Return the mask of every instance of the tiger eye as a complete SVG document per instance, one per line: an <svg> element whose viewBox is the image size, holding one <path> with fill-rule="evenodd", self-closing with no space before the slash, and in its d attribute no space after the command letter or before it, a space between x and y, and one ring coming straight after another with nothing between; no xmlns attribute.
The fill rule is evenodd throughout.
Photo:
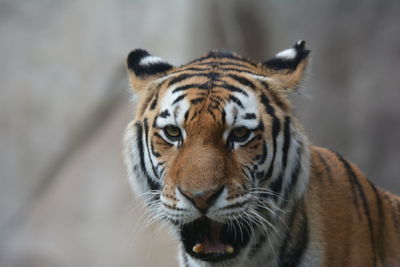
<svg viewBox="0 0 400 267"><path fill-rule="evenodd" d="M181 132L179 127L172 125L168 125L163 129L165 134L169 139L173 140L177 140L181 138Z"/></svg>
<svg viewBox="0 0 400 267"><path fill-rule="evenodd" d="M248 138L250 134L250 130L245 127L236 127L238 128L234 128L231 132L231 136L233 140L234 141L238 142L242 142L244 141Z"/></svg>

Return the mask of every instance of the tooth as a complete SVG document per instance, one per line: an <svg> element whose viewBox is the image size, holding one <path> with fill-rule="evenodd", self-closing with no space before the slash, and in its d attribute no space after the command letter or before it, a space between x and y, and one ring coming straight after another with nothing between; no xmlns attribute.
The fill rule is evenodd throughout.
<svg viewBox="0 0 400 267"><path fill-rule="evenodd" d="M204 245L200 243L198 244L197 244L192 248L193 252L198 253L202 253L204 249Z"/></svg>
<svg viewBox="0 0 400 267"><path fill-rule="evenodd" d="M234 250L233 246L229 245L225 245L224 248L225 246L225 250L228 254L232 254L234 251Z"/></svg>

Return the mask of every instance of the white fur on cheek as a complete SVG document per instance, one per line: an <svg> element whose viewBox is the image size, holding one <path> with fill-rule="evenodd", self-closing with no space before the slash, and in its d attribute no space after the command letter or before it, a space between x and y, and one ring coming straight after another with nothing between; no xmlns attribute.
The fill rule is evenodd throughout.
<svg viewBox="0 0 400 267"><path fill-rule="evenodd" d="M139 152L137 146L137 138L136 133L133 122L128 125L125 132L124 141L124 146L125 164L127 168L129 182L132 189L136 194L140 195L149 190L146 178L143 172L139 170L140 165Z"/></svg>

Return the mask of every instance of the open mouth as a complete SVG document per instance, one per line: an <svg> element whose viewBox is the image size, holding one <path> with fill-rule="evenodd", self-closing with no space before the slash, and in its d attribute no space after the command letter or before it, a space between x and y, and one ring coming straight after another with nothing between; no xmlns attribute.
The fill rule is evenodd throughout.
<svg viewBox="0 0 400 267"><path fill-rule="evenodd" d="M213 262L220 261L232 258L238 255L241 248L245 246L249 242L250 236L250 230L246 223L242 224L238 221L233 222L229 224L220 223L209 219L205 216L190 223L183 225L180 230L182 241L186 252L192 256L201 260Z"/></svg>

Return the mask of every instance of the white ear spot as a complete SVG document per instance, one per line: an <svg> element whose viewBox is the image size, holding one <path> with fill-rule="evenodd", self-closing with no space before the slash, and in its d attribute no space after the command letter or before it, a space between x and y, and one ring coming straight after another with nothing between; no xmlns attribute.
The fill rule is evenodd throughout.
<svg viewBox="0 0 400 267"><path fill-rule="evenodd" d="M140 61L139 65L145 66L148 65L160 63L165 63L165 62L162 58L154 56L149 56L142 58Z"/></svg>
<svg viewBox="0 0 400 267"><path fill-rule="evenodd" d="M297 52L294 48L290 48L285 50L284 50L280 52L277 55L276 53L276 57L280 58L289 59L294 59L296 57L297 53Z"/></svg>

